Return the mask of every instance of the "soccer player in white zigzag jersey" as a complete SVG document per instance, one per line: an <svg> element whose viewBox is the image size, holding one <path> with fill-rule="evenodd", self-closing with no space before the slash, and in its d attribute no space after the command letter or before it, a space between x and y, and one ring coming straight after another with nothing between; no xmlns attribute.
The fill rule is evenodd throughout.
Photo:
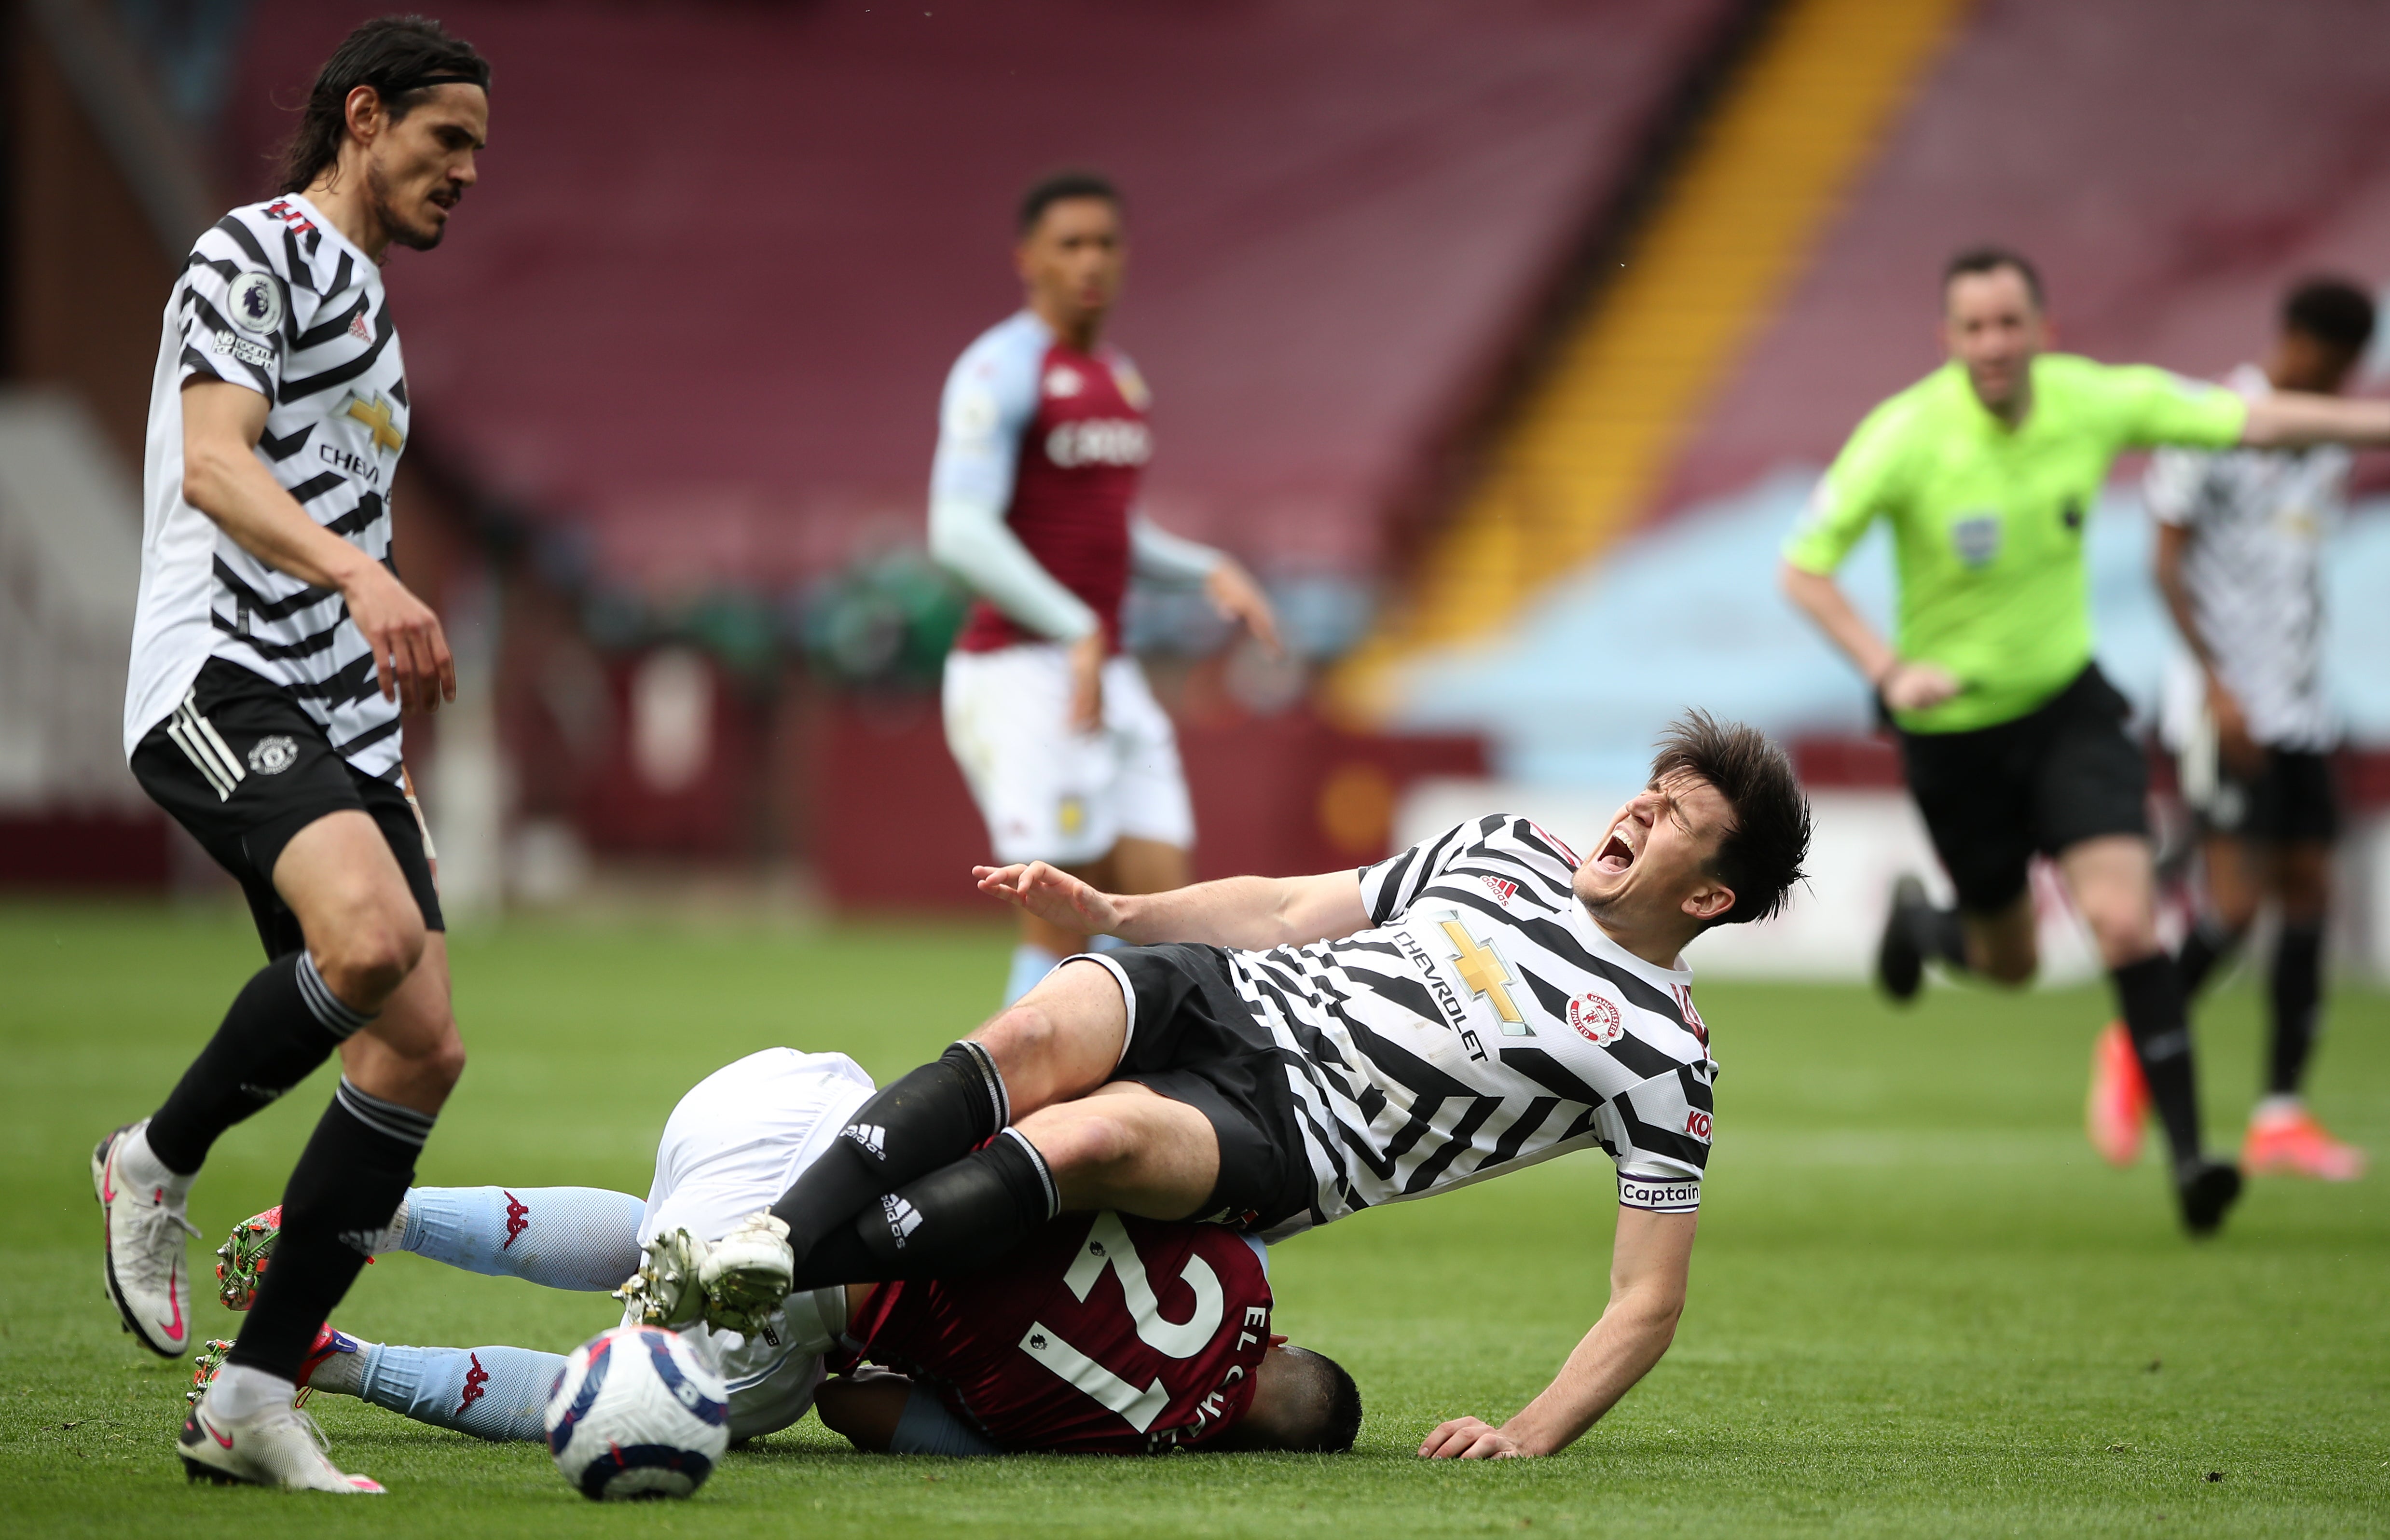
<svg viewBox="0 0 2390 1540"><path fill-rule="evenodd" d="M713 1248L705 1280L711 1309L727 1316L798 1288L962 1270L1000 1253L1058 1212L1111 1209L1155 1219L1201 1218L1278 1239L1376 1204L1419 1198L1597 1145L1617 1163L1619 1200L1609 1306L1544 1393L1497 1429L1471 1417L1445 1422L1420 1451L1431 1457L1491 1457L1552 1453L1580 1436L1664 1354L1681 1310L1711 1129L1715 1061L1679 953L1701 931L1776 913L1806 856L1810 815L1787 756L1754 730L1693 712L1664 736L1646 789L1619 810L1585 863L1529 819L1499 815L1471 821L1358 872L1226 879L1150 895L1108 894L1045 864L979 869L982 890L1060 924L1131 942L1125 949L1075 957L947 1054L875 1094L779 1201Z"/></svg>
<svg viewBox="0 0 2390 1540"><path fill-rule="evenodd" d="M431 853L404 769L400 717L454 698L454 669L437 616L395 576L389 497L412 407L379 268L392 246L430 250L474 178L487 127L489 67L469 45L419 18L384 18L353 31L321 70L286 158L280 197L233 210L197 240L165 307L147 443L142 567L125 708L125 748L138 781L243 886L268 960L239 992L213 1037L153 1115L109 1133L91 1158L106 1226L105 1283L127 1329L153 1352L173 1357L189 1343L186 1195L215 1139L339 1054L343 1078L288 1184L278 1262L212 1389L186 1418L178 1451L192 1477L353 1494L382 1489L334 1467L290 1394L319 1326L363 1265L366 1242L394 1213L465 1056L453 1016Z"/></svg>

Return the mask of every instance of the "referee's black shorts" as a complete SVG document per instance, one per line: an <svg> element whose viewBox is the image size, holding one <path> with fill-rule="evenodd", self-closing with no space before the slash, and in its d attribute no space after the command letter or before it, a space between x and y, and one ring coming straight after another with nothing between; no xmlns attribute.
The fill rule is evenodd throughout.
<svg viewBox="0 0 2390 1540"><path fill-rule="evenodd" d="M2052 855L2091 838L2113 835L2147 836L2147 760L2127 730L2130 706L2093 663L2052 699L2023 717L1970 732L1898 734L1906 777L1963 910L1982 915L2002 911L2024 892L2032 854Z"/></svg>
<svg viewBox="0 0 2390 1540"><path fill-rule="evenodd" d="M138 782L241 886L268 958L282 956L305 945L301 925L273 886L272 872L285 846L302 829L332 812L365 811L376 820L431 931L445 928L416 813L397 786L354 770L334 751L326 734L285 688L234 662L212 658L203 665L187 701L143 736L130 764Z"/></svg>
<svg viewBox="0 0 2390 1540"><path fill-rule="evenodd" d="M1094 961L1111 970L1122 988L1129 1009L1129 1039L1114 1079L1135 1082L1202 1112L1218 1137L1220 1166L1214 1188L1197 1218L1259 1232L1312 1211L1317 1187L1289 1074L1288 1056L1237 994L1222 948L1194 943L1164 943L1083 955L1069 961Z"/></svg>

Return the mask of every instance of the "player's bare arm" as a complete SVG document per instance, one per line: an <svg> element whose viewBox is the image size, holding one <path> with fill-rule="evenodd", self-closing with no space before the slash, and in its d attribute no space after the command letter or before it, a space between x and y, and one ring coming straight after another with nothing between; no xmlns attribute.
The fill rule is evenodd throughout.
<svg viewBox="0 0 2390 1540"><path fill-rule="evenodd" d="M372 646L382 696L427 713L456 696L456 667L437 614L379 563L310 517L256 457L255 447L267 423L270 402L257 391L221 381L195 380L184 389L185 498L258 558L310 584L340 590L359 630Z"/></svg>
<svg viewBox="0 0 2390 1540"><path fill-rule="evenodd" d="M1368 925L1355 874L1344 871L1286 879L1242 877L1219 879L1152 894L1110 894L1045 862L972 869L981 891L1054 923L1089 934L1111 934L1137 945L1177 940L1253 950L1343 937Z"/></svg>
<svg viewBox="0 0 2390 1540"><path fill-rule="evenodd" d="M1494 1458L1541 1456L1559 1451L1581 1436L1655 1366L1670 1345L1684 1305L1697 1213L1661 1213L1621 1207L1614 1243L1610 1303L1546 1391L1497 1429L1471 1416L1442 1423L1420 1446L1420 1456L1434 1458Z"/></svg>

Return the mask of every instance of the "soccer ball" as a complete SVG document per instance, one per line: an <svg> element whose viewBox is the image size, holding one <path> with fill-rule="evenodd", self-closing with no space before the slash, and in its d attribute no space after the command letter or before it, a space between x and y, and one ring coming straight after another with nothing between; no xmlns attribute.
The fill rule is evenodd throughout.
<svg viewBox="0 0 2390 1540"><path fill-rule="evenodd" d="M552 1457L566 1480L592 1500L687 1497L704 1482L728 1446L726 1389L723 1380L677 1333L659 1328L625 1326L606 1331L572 1353L551 1389L544 1416Z"/></svg>

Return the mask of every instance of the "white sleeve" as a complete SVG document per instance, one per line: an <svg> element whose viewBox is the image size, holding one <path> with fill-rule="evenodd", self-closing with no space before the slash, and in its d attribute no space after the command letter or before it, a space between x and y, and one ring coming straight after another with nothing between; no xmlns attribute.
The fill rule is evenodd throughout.
<svg viewBox="0 0 2390 1540"><path fill-rule="evenodd" d="M1139 514L1131 520L1130 533L1133 571L1137 576L1157 582L1188 585L1201 584L1227 559L1218 550L1165 532L1149 519Z"/></svg>
<svg viewBox="0 0 2390 1540"><path fill-rule="evenodd" d="M2185 528L2197 523L2215 458L2213 453L2176 448L2160 450L2152 455L2143 481L2143 497L2150 513L2160 523Z"/></svg>
<svg viewBox="0 0 2390 1540"><path fill-rule="evenodd" d="M1009 528L1000 504L957 495L932 495L929 543L932 557L1020 625L1058 641L1075 641L1098 630L1099 621L1093 610L1044 569Z"/></svg>
<svg viewBox="0 0 2390 1540"><path fill-rule="evenodd" d="M1022 627L1058 640L1073 641L1097 630L1099 622L1092 610L1047 571L1012 533L1005 519L1013 494L1021 436L1036 411L1039 355L1029 334L1001 327L966 351L948 378L941 404L940 435L932 470L929 543L932 557Z"/></svg>

